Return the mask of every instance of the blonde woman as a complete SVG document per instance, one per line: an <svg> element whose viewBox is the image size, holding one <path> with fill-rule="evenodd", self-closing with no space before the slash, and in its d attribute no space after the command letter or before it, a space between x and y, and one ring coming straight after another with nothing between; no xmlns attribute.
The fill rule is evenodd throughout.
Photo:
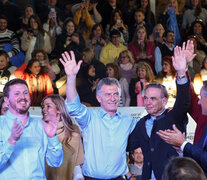
<svg viewBox="0 0 207 180"><path fill-rule="evenodd" d="M81 170L80 165L83 163L84 159L83 147L81 138L81 134L80 130L77 125L75 125L69 114L67 109L65 103L64 99L61 96L53 94L48 96L43 99L42 104L42 113L43 117L47 116L51 113L55 113L60 115L60 120L58 124L57 135L59 140L62 144L63 147L64 157L62 165L58 168L54 168L49 166L46 166L46 175L48 180L55 180L60 179L62 180L83 179L82 171Z"/></svg>

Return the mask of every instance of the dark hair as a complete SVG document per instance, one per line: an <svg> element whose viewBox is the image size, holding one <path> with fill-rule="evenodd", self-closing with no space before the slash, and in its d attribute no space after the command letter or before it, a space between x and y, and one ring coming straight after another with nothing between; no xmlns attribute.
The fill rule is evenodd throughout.
<svg viewBox="0 0 207 180"><path fill-rule="evenodd" d="M67 35L66 27L69 22L72 22L74 25L74 33L76 30L76 25L73 19L74 18L69 17L65 19L63 25L63 33L66 33Z"/></svg>
<svg viewBox="0 0 207 180"><path fill-rule="evenodd" d="M168 63L169 63L172 76L174 77L172 78L176 77L176 71L173 65L172 61L172 57L170 56L166 56L162 58L162 66L164 61ZM162 70L162 74L165 78L167 75L167 73Z"/></svg>
<svg viewBox="0 0 207 180"><path fill-rule="evenodd" d="M106 68L111 67L114 71L114 79L115 77L118 81L121 77L120 72L118 65L114 63L108 63L107 65L106 63Z"/></svg>
<svg viewBox="0 0 207 180"><path fill-rule="evenodd" d="M44 49L36 48L38 49L34 49L31 55L33 60L34 59L36 58L36 54L41 53L44 55L44 59L48 59L47 53L46 53Z"/></svg>
<svg viewBox="0 0 207 180"><path fill-rule="evenodd" d="M165 97L166 98L168 99L169 95L168 96L168 92L165 86L157 82L152 82L154 83L147 84L144 88L144 94L145 94L147 89L150 88L156 88L161 89L162 93L162 97L161 98Z"/></svg>
<svg viewBox="0 0 207 180"><path fill-rule="evenodd" d="M4 56L5 58L9 58L9 56L6 51L2 50L0 50L0 56Z"/></svg>
<svg viewBox="0 0 207 180"><path fill-rule="evenodd" d="M110 33L110 37L111 39L113 35L116 35L121 36L121 34L119 30L115 29L113 29Z"/></svg>
<svg viewBox="0 0 207 180"><path fill-rule="evenodd" d="M197 162L190 158L186 157L175 157L171 159L165 168L162 178L162 180L206 180L206 177L202 169Z"/></svg>
<svg viewBox="0 0 207 180"><path fill-rule="evenodd" d="M98 24L95 24L92 28L90 36L90 39L92 39L94 35L93 32L98 28L96 27L100 27L101 31L101 38L105 39L104 35L104 31L101 23L96 23Z"/></svg>
<svg viewBox="0 0 207 180"><path fill-rule="evenodd" d="M203 81L203 84L202 89L204 92L205 97L207 97L207 81Z"/></svg>
<svg viewBox="0 0 207 180"><path fill-rule="evenodd" d="M6 16L7 15L1 14L0 17L0 19L3 19L7 21L8 23L8 20Z"/></svg>
<svg viewBox="0 0 207 180"><path fill-rule="evenodd" d="M34 15L31 15L28 21L28 29L31 29L32 28L30 23L31 19L33 19L37 22L38 26L38 31L42 34L44 35L45 32L42 26L41 20L40 19L37 15L33 14Z"/></svg>
<svg viewBox="0 0 207 180"><path fill-rule="evenodd" d="M3 96L9 98L10 85L11 86L18 84L22 84L26 86L28 89L28 86L25 80L20 79L16 78L18 79L14 79L7 82L4 87L3 92Z"/></svg>
<svg viewBox="0 0 207 180"><path fill-rule="evenodd" d="M148 18L146 23L151 24L152 21L151 16L151 11L150 0L148 0L148 4L147 4L145 12L146 12L147 16L147 18ZM140 2L140 8L143 9L142 5L141 7L141 2L142 0ZM146 16L145 17L146 19Z"/></svg>
<svg viewBox="0 0 207 180"><path fill-rule="evenodd" d="M2 115L1 111L3 104L5 101L4 102L4 97L1 97L0 100L0 115Z"/></svg>
<svg viewBox="0 0 207 180"><path fill-rule="evenodd" d="M123 21L122 13L121 10L117 9L115 9L112 13L110 23L110 30L111 28L114 24L116 24L115 20L114 22L114 18L117 12Z"/></svg>
<svg viewBox="0 0 207 180"><path fill-rule="evenodd" d="M28 63L28 64L25 70L24 71L30 75L31 74L33 73L31 72L30 69L35 62L41 63L38 61L40 60L35 59L31 59ZM38 75L43 75L45 73L44 68L43 68L40 66L41 69Z"/></svg>
<svg viewBox="0 0 207 180"><path fill-rule="evenodd" d="M167 37L168 33L173 33L174 35L174 31L172 30L166 30L163 35L163 37Z"/></svg>

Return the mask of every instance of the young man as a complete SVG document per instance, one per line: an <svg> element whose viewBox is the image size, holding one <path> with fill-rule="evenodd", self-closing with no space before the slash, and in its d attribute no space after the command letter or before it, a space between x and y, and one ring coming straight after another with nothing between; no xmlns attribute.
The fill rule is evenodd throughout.
<svg viewBox="0 0 207 180"><path fill-rule="evenodd" d="M165 108L168 100L168 93L165 87L158 83L153 83L149 84L145 87L144 96L144 105L148 115L140 119L130 136L129 135L128 150L130 151L138 147L142 148L144 156L144 164L143 168L142 179L161 179L162 173L167 162L170 157L174 156L178 156L178 154L175 149L174 149L162 140L156 133L158 131L164 129L171 128L172 124L176 124L180 130L184 131L185 130L187 110L188 110L190 104L189 81L187 77L185 72L187 64L187 60L191 60L195 57L194 50L193 42L188 40L186 48L184 42L182 49L180 47L176 47L174 51L173 62L174 67L177 72L177 95L175 104L172 110L168 112Z"/></svg>
<svg viewBox="0 0 207 180"><path fill-rule="evenodd" d="M82 129L83 136L84 152L85 152L84 159L84 163L82 169L86 180L101 179L108 179L121 180L123 175L127 174L128 170L126 162L126 152L127 140L129 135L132 131L137 121L129 116L125 114L121 114L117 109L119 105L120 101L120 85L117 79L111 78L104 78L101 80L99 82L96 89L96 95L97 99L101 106L99 109L89 109L81 103L76 89L76 77L81 65L81 60L77 65L75 59L74 54L75 53L71 52L71 57L66 51L60 60L64 66L67 78L67 106L71 116L75 117L77 121Z"/></svg>
<svg viewBox="0 0 207 180"><path fill-rule="evenodd" d="M3 91L4 95L4 101L8 104L9 109L6 115L0 116L0 174L1 179L13 180L14 179L37 179L46 180L45 173L45 158L49 166L58 167L61 165L63 157L62 146L58 139L56 135L57 125L60 118L55 115L49 115L45 117L47 118L41 120L40 118L34 117L29 114L28 110L31 104L28 87L25 81L20 79L13 79L6 84Z"/></svg>

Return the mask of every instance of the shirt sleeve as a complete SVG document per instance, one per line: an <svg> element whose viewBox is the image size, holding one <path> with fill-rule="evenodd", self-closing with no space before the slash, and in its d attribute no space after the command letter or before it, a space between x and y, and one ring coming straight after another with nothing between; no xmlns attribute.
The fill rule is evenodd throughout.
<svg viewBox="0 0 207 180"><path fill-rule="evenodd" d="M57 136L56 136L52 138L49 138L48 136L48 145L46 155L47 164L52 167L58 167L62 164L63 160L63 156L62 145L59 141Z"/></svg>
<svg viewBox="0 0 207 180"><path fill-rule="evenodd" d="M84 129L87 125L90 118L90 114L88 109L85 105L81 104L79 96L77 94L77 96L73 101L69 103L66 100L65 102L70 115L73 116L78 123L81 128Z"/></svg>
<svg viewBox="0 0 207 180"><path fill-rule="evenodd" d="M8 139L3 139L2 135L0 138L0 169L2 169L6 164L8 160L9 160L14 149L14 146L16 145L11 145L8 141Z"/></svg>

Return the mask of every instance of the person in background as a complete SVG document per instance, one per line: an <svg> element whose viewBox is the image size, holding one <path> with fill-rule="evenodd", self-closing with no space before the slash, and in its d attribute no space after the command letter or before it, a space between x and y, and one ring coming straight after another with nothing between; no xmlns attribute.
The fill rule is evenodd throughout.
<svg viewBox="0 0 207 180"><path fill-rule="evenodd" d="M152 33L149 37L149 40L155 43L155 46L159 46L157 45L162 44L164 43L163 37L165 30L163 26L161 25L163 24L156 24L154 28L153 27L153 31Z"/></svg>
<svg viewBox="0 0 207 180"><path fill-rule="evenodd" d="M77 33L76 28L75 22L74 22L73 18L68 17L68 18L65 19L62 30L62 34L58 35L56 39L55 46L49 57L51 59L58 59L61 53L65 52L63 51L68 51L73 50L76 56L77 61L78 60L81 59L82 55L81 54L82 51L85 47L85 42L81 34ZM62 70L62 66L60 63L59 65Z"/></svg>
<svg viewBox="0 0 207 180"><path fill-rule="evenodd" d="M155 56L154 55L155 46L153 42L149 41L147 38L147 34L146 29L144 26L140 26L135 32L133 40L129 44L128 48L131 52L136 63L140 62L141 61L147 62L151 67L153 70L154 71Z"/></svg>
<svg viewBox="0 0 207 180"><path fill-rule="evenodd" d="M138 147L138 148L134 150L131 153L130 151L131 163L128 164L129 171L132 175L139 176L141 177L142 175L142 170L144 162L144 158L143 153L141 147Z"/></svg>
<svg viewBox="0 0 207 180"><path fill-rule="evenodd" d="M119 30L121 35L121 40L120 42L126 46L128 45L129 36L128 29L128 28L126 24L124 24L121 10L117 9L115 10L114 10L111 17L111 21L110 24L107 24L105 32L106 39L109 41L110 41L110 32L114 29Z"/></svg>
<svg viewBox="0 0 207 180"><path fill-rule="evenodd" d="M21 22L21 26L19 30L17 32L18 36L21 36L24 31L28 29L28 24L30 16L34 14L34 10L32 6L29 4L27 5L26 6L24 12L24 14L21 18L20 16Z"/></svg>
<svg viewBox="0 0 207 180"><path fill-rule="evenodd" d="M174 32L172 30L168 30L167 32L166 30L163 36L164 36L163 40L164 38L164 43L162 44L159 43L155 49L154 53L155 57L155 69L157 75L161 70L162 72L162 58L166 56L172 56L173 54L173 50L175 46L174 43Z"/></svg>
<svg viewBox="0 0 207 180"><path fill-rule="evenodd" d="M4 100L4 97L1 97L0 100L0 115L5 115L6 114L8 110L8 106Z"/></svg>
<svg viewBox="0 0 207 180"><path fill-rule="evenodd" d="M52 81L55 81L56 77L56 75L51 66L49 62L47 53L43 50L45 49L34 49L34 51L32 53L32 59L36 59L39 60L40 64L41 67L45 69L45 71L50 77Z"/></svg>
<svg viewBox="0 0 207 180"><path fill-rule="evenodd" d="M95 56L97 60L100 60L100 54L103 47L106 43L104 35L104 33L101 23L97 24L95 24L92 29L91 34L89 38L89 39L86 40L86 47L91 48L93 49Z"/></svg>
<svg viewBox="0 0 207 180"><path fill-rule="evenodd" d="M126 78L126 79L128 83L129 84L132 78L135 77L136 73L136 71L137 65L135 63L131 53L129 50L126 50L122 51L119 55L118 61L114 63L117 63L119 67L121 76L122 78Z"/></svg>
<svg viewBox="0 0 207 180"><path fill-rule="evenodd" d="M165 169L162 178L162 180L174 180L172 179L181 180L187 179L190 180L206 180L206 177L201 167L193 159L185 157L175 157L170 160Z"/></svg>
<svg viewBox="0 0 207 180"><path fill-rule="evenodd" d="M44 72L44 67L43 69L40 65L40 61L36 59L31 59L28 63L28 65L24 64L17 69L16 70L14 73L14 75L18 78L25 80L27 83L28 84L31 101L31 105L34 106L40 106L41 104L42 99L46 96L53 93L54 92L51 80L48 74Z"/></svg>
<svg viewBox="0 0 207 180"><path fill-rule="evenodd" d="M25 51L26 56L24 62L26 65L31 58L31 54L34 49L38 48L42 48L46 51L45 52L49 54L52 50L51 42L50 41L50 37L47 32L43 29L41 22L38 16L36 15L31 15L28 22L28 28L27 30L23 32L21 39L21 47L23 51Z"/></svg>
<svg viewBox="0 0 207 180"><path fill-rule="evenodd" d="M110 36L111 41L106 45L102 48L100 56L100 61L106 65L108 63L113 63L115 59L117 59L119 56L120 52L125 51L123 50L127 50L127 47L122 44L121 41L121 34L119 30L114 29L114 30L111 31Z"/></svg>
<svg viewBox="0 0 207 180"><path fill-rule="evenodd" d="M144 97L143 95L144 87L148 84L154 81L154 77L155 79L154 74L150 66L145 62L140 62L137 64L136 71L137 77L132 79L129 85L130 101L130 106L136 106L143 107L144 105Z"/></svg>
<svg viewBox="0 0 207 180"><path fill-rule="evenodd" d="M83 180L83 178L82 171L80 166L83 164L84 159L83 144L82 146L81 132L79 128L70 116L65 105L64 99L61 96L53 94L54 95L49 95L45 97L42 101L41 105L42 109L42 115L45 119L52 114L55 114L60 116L56 133L59 140L62 144L63 150L63 161L62 165L58 168L54 168L49 166L46 164L46 176L48 180L58 180L56 179L65 180L78 180Z"/></svg>
<svg viewBox="0 0 207 180"><path fill-rule="evenodd" d="M56 13L55 9L51 9L48 15L48 17L47 21L43 24L43 28L45 31L46 32L49 34L52 47L52 49L54 49L55 41L56 41L56 37L62 33L62 27L59 23L58 19L57 18L57 11Z"/></svg>
<svg viewBox="0 0 207 180"><path fill-rule="evenodd" d="M13 65L9 62L9 57L7 53L3 50L0 50L0 97L4 96L3 95L3 89L6 83L11 80L15 78L14 73L17 68L15 66L11 66Z"/></svg>
<svg viewBox="0 0 207 180"><path fill-rule="evenodd" d="M82 3L81 9L80 9L75 13L74 18L73 17L75 23L77 27L77 32L81 34L82 34L82 35L85 41L86 40L90 37L88 36L90 36L93 25L93 22L91 17L88 11L89 5L89 0L84 3Z"/></svg>
<svg viewBox="0 0 207 180"><path fill-rule="evenodd" d="M128 107L130 103L129 86L128 82L127 82L126 78L121 77L119 68L117 64L113 63L108 63L106 66L107 72L106 70L107 77L116 78L119 82L121 87L120 102L119 106L121 106Z"/></svg>
<svg viewBox="0 0 207 180"><path fill-rule="evenodd" d="M8 29L9 29L14 32L16 33L16 32L20 27L20 16L21 16L19 7L14 3L9 1L10 0L1 0L0 5L0 15L2 15L6 16L6 18L8 22Z"/></svg>
<svg viewBox="0 0 207 180"><path fill-rule="evenodd" d="M169 107L173 107L176 99L176 81L176 71L174 67L173 66L172 57L170 56L164 56L162 60L162 71L157 74L155 81L158 82L166 87L169 96L167 105L165 106Z"/></svg>
<svg viewBox="0 0 207 180"><path fill-rule="evenodd" d="M58 167L62 164L63 159L63 155L62 146L57 137L56 134L58 123L60 116L56 114L52 113L47 116L43 118L31 115L28 110L29 110L31 102L30 99L29 89L26 82L21 79L13 79L6 84L3 92L4 96L4 100L8 106L9 109L6 114L0 117L0 169L1 179L13 180L14 179L39 179L46 180L45 171L45 159L49 166Z"/></svg>

